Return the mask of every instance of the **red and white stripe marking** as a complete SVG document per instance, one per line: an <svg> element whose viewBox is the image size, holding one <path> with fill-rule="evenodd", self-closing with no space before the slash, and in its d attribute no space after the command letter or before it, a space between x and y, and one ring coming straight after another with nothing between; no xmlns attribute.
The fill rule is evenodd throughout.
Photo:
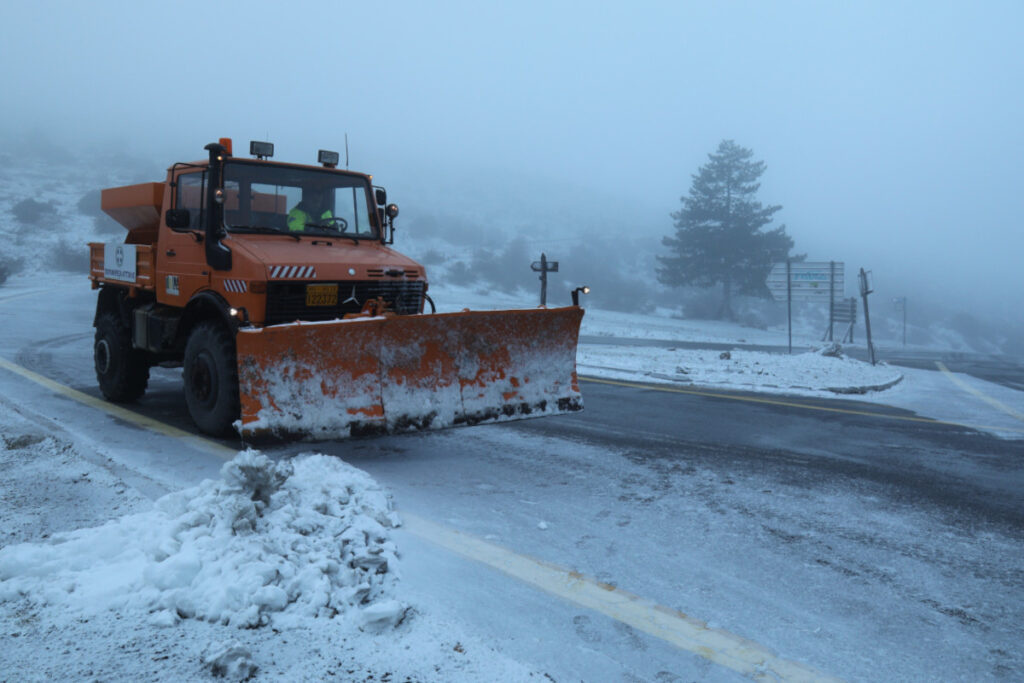
<svg viewBox="0 0 1024 683"><path fill-rule="evenodd" d="M247 290L247 283L243 280L225 279L223 282L225 291L233 293L245 293Z"/></svg>
<svg viewBox="0 0 1024 683"><path fill-rule="evenodd" d="M274 279L291 279L295 278L312 279L316 279L316 271L314 266L270 266L270 277Z"/></svg>

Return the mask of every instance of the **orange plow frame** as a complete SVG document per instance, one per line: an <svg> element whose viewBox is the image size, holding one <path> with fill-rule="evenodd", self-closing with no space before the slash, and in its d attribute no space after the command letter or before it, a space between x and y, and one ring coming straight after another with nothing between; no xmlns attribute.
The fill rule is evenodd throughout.
<svg viewBox="0 0 1024 683"><path fill-rule="evenodd" d="M321 323L298 323L238 331L237 340L241 414L239 430L242 434L301 434L317 438L338 438L367 433L389 433L550 415L583 409L575 362L582 308L568 308L470 312L352 319Z"/></svg>

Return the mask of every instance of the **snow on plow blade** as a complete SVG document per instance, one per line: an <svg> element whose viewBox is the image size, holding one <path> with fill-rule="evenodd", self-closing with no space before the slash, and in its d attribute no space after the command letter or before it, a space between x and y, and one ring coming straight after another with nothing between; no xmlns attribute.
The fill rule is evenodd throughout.
<svg viewBox="0 0 1024 683"><path fill-rule="evenodd" d="M322 438L342 438L356 434L385 433L542 416L581 410L583 406L575 368L576 349L583 310L576 307L365 318L321 323L298 323L239 331L237 341L242 434L296 434Z"/></svg>

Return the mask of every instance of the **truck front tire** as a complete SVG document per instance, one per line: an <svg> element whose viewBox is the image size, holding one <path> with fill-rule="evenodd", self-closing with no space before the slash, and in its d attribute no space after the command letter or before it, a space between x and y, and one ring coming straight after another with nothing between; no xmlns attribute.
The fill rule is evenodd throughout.
<svg viewBox="0 0 1024 683"><path fill-rule="evenodd" d="M97 319L94 346L94 361L98 382L102 393L108 400L116 402L128 402L135 401L143 395L147 387L149 375L149 366L144 353L132 348L131 344L130 331L122 322L117 313L107 312L99 315Z"/></svg>
<svg viewBox="0 0 1024 683"><path fill-rule="evenodd" d="M211 320L197 325L188 338L184 355L184 381L186 402L192 419L203 433L218 436L227 435L232 432L232 423L239 418L240 410L236 352L233 338L223 326Z"/></svg>

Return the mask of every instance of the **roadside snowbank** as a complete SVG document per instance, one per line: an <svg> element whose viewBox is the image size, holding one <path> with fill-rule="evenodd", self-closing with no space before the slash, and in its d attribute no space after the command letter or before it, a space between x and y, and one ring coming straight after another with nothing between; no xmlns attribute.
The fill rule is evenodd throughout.
<svg viewBox="0 0 1024 683"><path fill-rule="evenodd" d="M184 617L241 627L287 627L304 617L351 618L355 627L376 629L397 624L408 608L391 597L398 551L389 539L389 530L400 524L388 497L368 475L329 456L309 454L276 464L254 450L244 451L223 466L221 481L207 480L195 487L159 498L151 511L126 516L101 526L56 534L45 542L10 545L0 550L0 603L22 598L83 613L95 613L106 609L147 614L150 625L171 627Z"/></svg>
<svg viewBox="0 0 1024 683"><path fill-rule="evenodd" d="M670 348L590 345L580 345L578 353L578 368L583 374L615 379L627 379L776 393L855 394L886 389L898 383L904 375L883 363L876 366L840 355L827 355L818 351L790 355L740 350L726 352Z"/></svg>
<svg viewBox="0 0 1024 683"><path fill-rule="evenodd" d="M303 454L277 465L252 452L222 468L228 475L172 495L160 496L178 479L154 480L109 458L111 452L76 433L80 414L55 429L49 418L5 398L24 388L7 374L0 376L0 467L0 567L0 679L26 681L73 680L243 680L255 674L256 680L461 680L520 681L544 676L503 653L461 623L438 615L438 606L402 586L394 563L397 553L387 537L402 537L387 495L369 476L330 456ZM267 627L241 629L253 607ZM184 452L166 451L169 460L191 472ZM296 599L279 609L273 598L278 588ZM180 618L178 604L195 607L195 618ZM180 585L199 559L200 569L187 585ZM369 586L365 605L349 599ZM376 558L387 558L387 567L369 568ZM335 575L321 568L333 562L339 567ZM348 565L361 556L368 568ZM412 596L416 607L407 611L404 602ZM123 439L140 446L136 434Z"/></svg>

